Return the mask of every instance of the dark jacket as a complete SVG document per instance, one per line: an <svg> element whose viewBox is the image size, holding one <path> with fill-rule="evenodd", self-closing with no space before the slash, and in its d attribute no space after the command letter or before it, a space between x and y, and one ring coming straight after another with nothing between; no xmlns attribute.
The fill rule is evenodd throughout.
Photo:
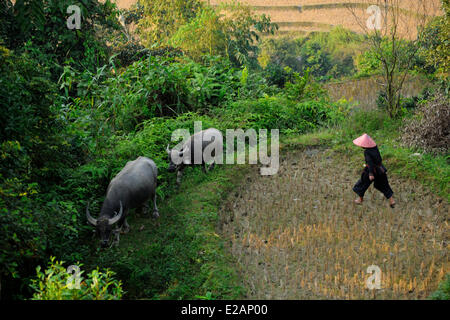
<svg viewBox="0 0 450 320"><path fill-rule="evenodd" d="M385 174L387 170L386 169L382 164L382 158L377 146L376 146L372 148L366 148L364 152L366 166L370 175L381 174Z"/></svg>

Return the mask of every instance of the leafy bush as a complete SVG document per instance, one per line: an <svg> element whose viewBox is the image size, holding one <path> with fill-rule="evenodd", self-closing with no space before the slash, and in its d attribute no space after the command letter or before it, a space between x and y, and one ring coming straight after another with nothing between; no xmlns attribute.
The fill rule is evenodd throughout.
<svg viewBox="0 0 450 320"><path fill-rule="evenodd" d="M385 72L386 65L383 63L383 59L390 67L392 66L395 72L400 72L411 71L415 69L423 69L423 63L420 57L416 52L414 44L406 40L401 40L393 44L391 40L387 38L379 39L379 48L372 48L363 52L363 53L358 56L356 60L358 72L358 76L368 76L378 74ZM399 51L403 54L398 54Z"/></svg>
<svg viewBox="0 0 450 320"><path fill-rule="evenodd" d="M289 78L289 74L286 70L286 68L283 68L281 65L271 62L264 68L264 76L267 80L269 85L275 85L279 88L284 88L285 85Z"/></svg>
<svg viewBox="0 0 450 320"><path fill-rule="evenodd" d="M196 17L186 24L180 27L175 33L170 40L170 43L177 47L179 47L188 52L190 56L199 61L204 54L213 55L226 55L226 42L223 28L223 24L218 13L211 7L205 7L200 11ZM200 33L202 36L198 37Z"/></svg>
<svg viewBox="0 0 450 320"><path fill-rule="evenodd" d="M117 131L126 133L134 130L135 126L146 120L159 116L173 116L192 111L205 111L211 106L216 106L223 103L232 98L239 86L239 72L225 59L218 57L205 57L203 63L197 63L187 59L180 61L164 56L149 56L134 63L123 72L118 74L114 65L114 60L111 60L110 65L99 69L96 74L86 72L79 74L68 67L61 78L62 86L67 91L73 91L77 98L73 100L68 93L65 98L69 101L69 112L67 116L86 130L96 130L92 134L97 137L107 135ZM88 117L97 121L105 122L106 126L94 127L85 127Z"/></svg>
<svg viewBox="0 0 450 320"><path fill-rule="evenodd" d="M79 278L79 288L77 288L77 279L72 274L68 273L62 262L57 261L52 257L46 270L42 271L39 265L36 270L36 279L32 280L31 288L35 291L31 300L119 300L123 294L122 285L121 281L118 281L113 278L115 273L107 269L103 273L97 269L88 274L86 278L82 277L84 271L80 271Z"/></svg>
<svg viewBox="0 0 450 320"><path fill-rule="evenodd" d="M262 42L262 51L258 59L261 65L264 69L269 68L268 75L272 74L271 70L281 69L287 67L291 68L295 72L302 73L305 69L309 68L312 75L320 81L334 78L338 78L353 75L356 70L354 61L359 53L361 36L346 30L340 27L336 27L329 32L322 32L312 33L305 37L294 39L287 37L276 39L267 39ZM280 81L275 82L279 85Z"/></svg>
<svg viewBox="0 0 450 320"><path fill-rule="evenodd" d="M2 125L0 131L0 153L2 160L0 171L0 275L6 294L17 293L21 281L25 281L36 264L41 262L49 250L56 252L73 252L76 245L72 240L78 237L80 228L76 227L79 222L72 216L77 212L73 204L62 199L60 190L54 187L63 183L70 170L78 165L84 158L80 149L75 140L70 139L55 111L58 98L55 84L51 82L49 72L25 54L18 56L0 46L0 105L1 109L0 118Z"/></svg>
<svg viewBox="0 0 450 320"><path fill-rule="evenodd" d="M285 97L266 97L255 100L243 100L232 103L229 107L222 110L220 120L230 128L257 129L278 129L282 132L290 132L304 133L322 125L328 125L333 124L344 118L348 111L348 106L344 103L332 103L325 100L308 100L301 102L295 102Z"/></svg>

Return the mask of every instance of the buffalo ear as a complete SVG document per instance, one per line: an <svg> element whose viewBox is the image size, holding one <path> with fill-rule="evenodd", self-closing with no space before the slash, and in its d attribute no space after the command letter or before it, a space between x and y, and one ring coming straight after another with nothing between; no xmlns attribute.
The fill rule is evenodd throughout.
<svg viewBox="0 0 450 320"><path fill-rule="evenodd" d="M110 226L118 222L122 217L123 213L123 208L121 200L120 202L120 210L118 214L113 218L109 219L109 224Z"/></svg>
<svg viewBox="0 0 450 320"><path fill-rule="evenodd" d="M93 218L90 214L89 209L89 201L86 208L86 214L88 222L95 227L97 226L97 219Z"/></svg>

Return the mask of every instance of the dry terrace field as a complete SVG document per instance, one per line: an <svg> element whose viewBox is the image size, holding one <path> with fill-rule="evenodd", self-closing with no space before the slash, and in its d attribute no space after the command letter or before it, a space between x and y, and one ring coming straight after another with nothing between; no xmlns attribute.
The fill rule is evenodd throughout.
<svg viewBox="0 0 450 320"><path fill-rule="evenodd" d="M373 77L367 78L353 80L349 80L333 83L328 83L324 85L328 91L331 98L335 101L342 99L357 103L359 108L365 110L373 110L377 108L377 100L379 93L383 88L381 78ZM414 97L421 93L430 83L421 77L408 77L405 81L402 91L402 97Z"/></svg>
<svg viewBox="0 0 450 320"><path fill-rule="evenodd" d="M371 15L365 11L372 4L376 4L380 0L348 0L342 1L320 0L243 0L239 2L251 5L259 13L264 13L271 16L273 22L278 23L280 27L279 34L296 34L315 31L328 31L333 27L339 25L356 32L363 32L361 22L364 26L366 21ZM417 13L426 12L427 15L432 16L440 14L440 0L395 0L390 2L396 3L401 10L400 33L409 38L416 36L415 27L417 24ZM120 8L129 8L137 0L116 0ZM224 2L230 2L225 0L210 0L210 5L217 5ZM389 26L392 21L388 21Z"/></svg>
<svg viewBox="0 0 450 320"><path fill-rule="evenodd" d="M336 157L324 150L312 149L303 152L292 153L286 156L281 163L279 174L272 177L261 177L256 170L237 191L232 193L223 209L223 237L229 239L229 247L238 264L243 286L248 290L247 299L425 299L436 289L438 284L449 270L448 251L449 247L449 207L446 199L440 199L416 182L391 176L390 180L397 202L397 207L391 210L382 194L370 187L363 206L353 205L354 194L351 189L362 169L363 156L361 152L361 167L349 165L344 156ZM367 267L375 265L381 269L381 290L368 290L365 283L369 277ZM385 162L389 170L389 161Z"/></svg>

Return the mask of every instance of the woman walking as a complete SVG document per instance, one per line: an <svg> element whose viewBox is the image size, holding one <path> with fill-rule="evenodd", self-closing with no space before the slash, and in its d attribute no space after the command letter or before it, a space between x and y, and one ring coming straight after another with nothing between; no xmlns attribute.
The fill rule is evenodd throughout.
<svg viewBox="0 0 450 320"><path fill-rule="evenodd" d="M374 187L383 193L385 197L389 200L389 204L393 209L396 203L393 197L393 192L389 184L386 172L388 171L383 165L381 156L375 141L369 136L366 133L352 142L357 146L364 148L365 167L360 178L353 188L353 191L359 195L359 198L355 200L355 204L362 204L365 192L374 181Z"/></svg>

